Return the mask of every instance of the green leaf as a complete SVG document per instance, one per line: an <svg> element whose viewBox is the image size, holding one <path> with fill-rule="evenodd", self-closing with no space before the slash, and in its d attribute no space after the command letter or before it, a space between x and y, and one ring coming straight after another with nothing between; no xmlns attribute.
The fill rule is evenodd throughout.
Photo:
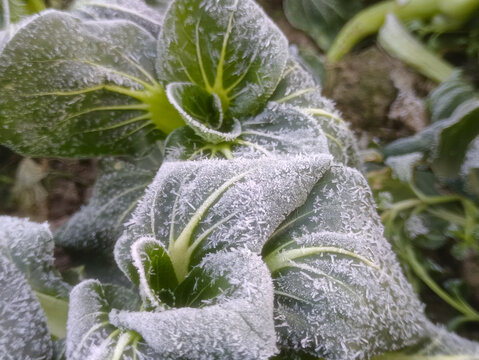
<svg viewBox="0 0 479 360"><path fill-rule="evenodd" d="M219 3L202 0L177 0L169 7L159 39L157 65L158 75L165 85L171 82L191 82L211 94L215 94L220 98L226 118L249 115L255 113L273 92L279 80L287 59L287 40L273 23L252 0L226 0Z"/></svg>
<svg viewBox="0 0 479 360"><path fill-rule="evenodd" d="M456 178L461 168L461 165L464 159L469 145L479 134L479 99L472 99L461 104L453 113L450 118L442 122L441 130L437 137L437 143L433 154L432 167L434 172L437 176L444 177L449 179Z"/></svg>
<svg viewBox="0 0 479 360"><path fill-rule="evenodd" d="M327 138L329 150L336 160L352 167L358 167L360 163L358 156L358 151L356 141L346 122L341 119L340 113L336 110L332 101L322 96L320 89L312 76L291 56L285 70L279 83L273 95L271 96L270 101L296 106L315 119Z"/></svg>
<svg viewBox="0 0 479 360"><path fill-rule="evenodd" d="M224 251L206 255L177 288L172 290L175 308L155 312L139 311L135 312L121 311L111 311L110 316L111 322L124 328L138 332L151 347L167 359L196 359L201 360L222 358L244 360L269 359L276 351L276 340L273 317L273 288L269 272L259 256L245 249ZM148 284L146 290L141 282L140 288L147 292L151 289ZM147 240L153 246L154 240Z"/></svg>
<svg viewBox="0 0 479 360"><path fill-rule="evenodd" d="M120 268L135 284L139 285L139 275L131 254L131 246L140 238L157 239L167 251L178 282L182 282L193 266L199 264L207 253L214 252L224 248L245 246L255 252L259 252L268 237L285 217L290 212L304 202L311 187L329 166L330 158L329 154L285 159L275 158L256 160L235 160L231 161L209 160L189 162L165 162L134 213L124 233L117 243L115 249L115 257Z"/></svg>
<svg viewBox="0 0 479 360"><path fill-rule="evenodd" d="M22 273L9 258L9 256L0 251L0 285L1 289L0 296L0 307L1 311L0 322L0 352L5 359L50 359L52 355L52 345L49 332L47 327L45 315L36 297Z"/></svg>
<svg viewBox="0 0 479 360"><path fill-rule="evenodd" d="M241 121L242 133L232 141L212 144L195 135L191 129L185 128L178 129L171 133L165 143L165 154L166 160L190 160L208 157L241 158L255 158L307 154L329 154L327 140L316 120L293 106L285 104L270 103L259 115Z"/></svg>
<svg viewBox="0 0 479 360"><path fill-rule="evenodd" d="M378 38L379 43L386 52L392 56L404 62L418 71L425 76L437 82L443 82L452 74L455 69L448 63L436 54L430 51L403 26L398 18L394 14L390 13L385 16L384 23L379 31ZM420 4L416 7L425 6L424 12L427 12L434 4ZM386 7L388 3L383 3ZM388 2L392 5L394 3Z"/></svg>
<svg viewBox="0 0 479 360"><path fill-rule="evenodd" d="M65 337L66 315L68 308L68 297L71 287L63 281L59 272L55 269L53 253L54 245L51 233L47 224L39 224L23 219L5 216L0 216L0 253L8 258L24 276L29 286L29 291L33 291L47 317L46 321L51 334L57 337Z"/></svg>
<svg viewBox="0 0 479 360"><path fill-rule="evenodd" d="M322 50L328 50L336 36L345 23L356 13L361 9L361 1L339 0L284 0L283 5L286 16L291 24L295 27L308 33L316 42Z"/></svg>
<svg viewBox="0 0 479 360"><path fill-rule="evenodd" d="M32 20L18 30L3 51L0 63L0 87L2 94L0 101L0 142L20 153L38 156L90 156L112 154L141 154L162 135L158 128L167 133L184 122L177 123L174 116L164 128L154 114L156 107L161 107L167 117L172 108L161 105L167 103L166 96L154 79L155 38L142 28L128 21L85 21L65 13L54 11L47 11Z"/></svg>
<svg viewBox="0 0 479 360"><path fill-rule="evenodd" d="M277 323L281 346L304 351L316 356L323 356L329 359L369 358L384 351L397 349L416 343L423 335L424 325L427 321L422 311L423 307L417 299L411 287L403 276L395 255L383 235L383 229L376 213L374 201L365 180L358 171L334 164L314 187L305 204L291 214L276 230L263 248L263 257L273 275L276 296L275 303Z"/></svg>
<svg viewBox="0 0 479 360"><path fill-rule="evenodd" d="M123 310L139 310L140 304L138 296L133 292L120 287L109 285L101 285L97 280L87 280L76 286L72 291L70 297L70 307L68 319L66 350L66 358L70 360L81 360L85 359L98 360L106 358L116 360L130 358L137 356L146 360L152 360L160 358L160 354L153 351L145 343L137 333L119 328L111 324L109 317L110 312L114 309Z"/></svg>
<svg viewBox="0 0 479 360"><path fill-rule="evenodd" d="M140 0L76 0L73 4L71 8L76 15L80 15L88 19L100 20L104 19L111 20L128 20L142 27L152 34L156 38L160 31L163 18L163 13L153 9L144 2Z"/></svg>
<svg viewBox="0 0 479 360"><path fill-rule="evenodd" d="M468 100L472 99L475 95L473 87L468 83L464 79L459 71L455 71L442 83L429 94L428 99L428 104L430 113L431 122L434 122L449 118L453 113L457 107Z"/></svg>
<svg viewBox="0 0 479 360"><path fill-rule="evenodd" d="M465 181L465 190L470 194L475 196L479 198L479 135L471 142L466 153L465 159L461 167L461 174Z"/></svg>
<svg viewBox="0 0 479 360"><path fill-rule="evenodd" d="M151 182L161 165L162 159L161 150L158 143L148 154L140 158L107 158L100 160L99 173L89 203L83 207L61 228L55 233L55 241L57 245L73 250L85 252L98 251L110 257L114 245L123 230L123 224L128 218L147 187Z"/></svg>
<svg viewBox="0 0 479 360"><path fill-rule="evenodd" d="M423 154L419 152L415 152L407 154L396 156L391 156L385 161L386 165L390 167L392 171L393 177L397 178L401 181L405 183L414 183L414 175L415 169L417 165L423 158Z"/></svg>
<svg viewBox="0 0 479 360"><path fill-rule="evenodd" d="M0 29L11 26L11 22L18 22L21 18L27 14L27 8L25 2L18 0L3 0L0 3Z"/></svg>
<svg viewBox="0 0 479 360"><path fill-rule="evenodd" d="M474 360L478 358L479 354L479 347L477 343L468 340L460 337L453 333L449 332L441 326L430 324L427 328L428 337L415 346L396 353L388 353L374 358L374 360Z"/></svg>
<svg viewBox="0 0 479 360"><path fill-rule="evenodd" d="M47 224L37 224L24 219L6 216L0 216L0 252L4 253L17 267L25 276L28 282L34 291L45 294L63 298L67 298L70 290L70 286L62 281L59 273L54 266L54 259L53 255L54 245L51 233Z"/></svg>
<svg viewBox="0 0 479 360"><path fill-rule="evenodd" d="M225 121L220 98L216 93L210 94L206 90L191 83L172 83L167 86L167 95L169 100L180 114L185 122L195 133L206 141L214 144L235 139L241 133L241 126L235 118L231 121Z"/></svg>
<svg viewBox="0 0 479 360"><path fill-rule="evenodd" d="M150 306L156 308L165 308L169 306L173 306L175 299L173 291L178 285L178 281L176 277L173 265L167 251L161 243L153 239L143 238L135 242L132 246L131 252L134 264L139 273L140 285L145 298L145 302Z"/></svg>

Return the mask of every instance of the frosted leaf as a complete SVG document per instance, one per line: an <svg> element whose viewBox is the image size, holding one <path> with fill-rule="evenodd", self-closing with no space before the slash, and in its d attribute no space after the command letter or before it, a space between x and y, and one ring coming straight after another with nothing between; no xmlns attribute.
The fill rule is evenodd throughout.
<svg viewBox="0 0 479 360"><path fill-rule="evenodd" d="M465 102L458 106L449 119L436 123L441 125L436 134L436 140L432 155L433 160L431 165L434 172L438 177L452 178L456 178L461 169L461 165L465 157L469 145L479 134L479 121L477 121L479 114L479 98L475 98Z"/></svg>
<svg viewBox="0 0 479 360"><path fill-rule="evenodd" d="M146 2L150 7L154 8L162 14L164 14L168 7L171 3L174 0L146 0Z"/></svg>
<svg viewBox="0 0 479 360"><path fill-rule="evenodd" d="M160 136L151 121L148 106L133 97L145 95L144 88L153 81L155 49L155 38L145 30L131 22L123 20L109 21L84 21L66 13L51 10L42 13L19 29L3 50L0 60L0 141L18 152L40 156L92 156L100 154L130 154L141 153Z"/></svg>
<svg viewBox="0 0 479 360"><path fill-rule="evenodd" d="M66 339L64 338L62 339L53 341L53 356L52 360L66 360Z"/></svg>
<svg viewBox="0 0 479 360"><path fill-rule="evenodd" d="M170 82L188 82L193 83L209 92L217 94L221 100L225 116L230 117L242 116L254 113L274 91L287 60L287 41L280 31L264 13L262 9L251 0L176 0L168 9L159 39L157 64L158 76L166 84Z"/></svg>
<svg viewBox="0 0 479 360"><path fill-rule="evenodd" d="M469 193L474 195L479 196L479 135L470 144L466 154L465 159L461 167L461 175L465 180L466 186L465 184L466 189Z"/></svg>
<svg viewBox="0 0 479 360"><path fill-rule="evenodd" d="M383 153L386 157L403 155L414 152L422 152L428 155L428 159L436 176L448 180L456 180L469 145L478 135L479 131L479 123L477 120L479 112L479 101L476 97L466 101L459 105L448 118L437 121L422 131L410 137L397 140L389 144L383 149Z"/></svg>
<svg viewBox="0 0 479 360"><path fill-rule="evenodd" d="M40 224L31 222L26 219L22 219L8 216L0 216L0 251L8 257L24 275L33 290L49 295L61 297L68 297L70 286L62 281L59 273L54 267L54 260L53 253L54 245L51 233L47 224Z"/></svg>
<svg viewBox="0 0 479 360"><path fill-rule="evenodd" d="M156 38L160 30L163 19L163 13L150 7L143 0L76 0L73 4L71 8L76 15L84 16L85 18L97 20L101 19L116 20L128 20L142 27L151 33Z"/></svg>
<svg viewBox="0 0 479 360"><path fill-rule="evenodd" d="M184 128L175 130L167 139L165 143L166 160L191 160L217 156L239 158L255 158L281 156L324 154L329 153L327 140L316 120L309 116L299 111L296 107L285 104L269 103L263 112L254 117L241 119L242 132L237 138L229 142L213 145L207 143L193 134L191 130Z"/></svg>
<svg viewBox="0 0 479 360"><path fill-rule="evenodd" d="M294 58L294 56L290 56L280 81L275 91L269 100L274 102L290 104L295 106L311 116L315 119L327 138L330 153L334 156L335 160L349 166L358 167L360 163L357 153L358 153L356 141L347 123L342 120L340 114L334 107L334 103L330 100L322 96L319 87L312 76Z"/></svg>
<svg viewBox="0 0 479 360"><path fill-rule="evenodd" d="M319 155L306 157L276 158L256 160L207 160L191 162L165 162L139 204L125 230L115 247L115 258L123 271L134 283L138 284L138 274L134 266L130 251L133 243L138 239L147 237L159 241L168 252L174 267L178 279L184 278L193 265L200 263L205 254L224 248L245 246L258 253L266 240L285 216L304 202L310 189L329 166L330 155Z"/></svg>
<svg viewBox="0 0 479 360"><path fill-rule="evenodd" d="M11 37L9 30L0 30L0 55L4 47L10 39Z"/></svg>
<svg viewBox="0 0 479 360"><path fill-rule="evenodd" d="M111 311L110 321L121 328L138 332L152 348L162 355L162 359L193 359L197 360L216 359L246 360L267 359L276 352L276 340L273 317L273 289L269 272L259 256L245 249L221 252L206 255L174 292L174 296L177 307L158 312L145 312Z"/></svg>
<svg viewBox="0 0 479 360"><path fill-rule="evenodd" d="M417 342L426 336L423 328L427 322L423 313L423 307L417 299L402 273L395 255L383 235L383 228L375 210L374 202L366 181L358 171L338 165L333 165L330 170L314 187L305 204L290 215L274 233L263 249L263 257L273 275L275 290L276 328L279 333L281 346L300 350L329 359L365 359L385 351L399 349Z"/></svg>
<svg viewBox="0 0 479 360"><path fill-rule="evenodd" d="M24 276L16 267L13 262L9 259L9 255L0 250L0 350L1 358L5 360L27 360L50 359L52 355L52 345L47 327L45 315L35 295L30 288Z"/></svg>
<svg viewBox="0 0 479 360"><path fill-rule="evenodd" d="M462 359L463 360L477 360L479 357L479 343L467 340L453 333L447 331L444 327L431 324L427 326L428 339L421 345L420 350L415 353L415 355L436 357L443 356L450 356Z"/></svg>
<svg viewBox="0 0 479 360"><path fill-rule="evenodd" d="M67 328L66 357L70 360L103 360L112 358L126 360L140 359L145 360L156 360L162 357L149 347L145 343L137 333L119 329L110 323L109 314L113 309L134 311L140 309L140 304L138 296L129 290L119 287L108 285L101 285L97 280L87 280L76 286L72 291L70 297L70 305ZM116 353L117 358L113 357Z"/></svg>
<svg viewBox="0 0 479 360"><path fill-rule="evenodd" d="M187 125L199 136L205 140L213 144L232 140L238 136L241 131L241 127L236 119L229 121L224 121L224 116L220 98L215 93L210 94L205 90L191 83L172 83L167 86L167 95L170 102L178 111Z"/></svg>
<svg viewBox="0 0 479 360"><path fill-rule="evenodd" d="M403 182L409 183L413 182L414 172L415 167L423 158L423 154L419 152L414 152L412 153L398 156L394 156L388 157L386 161L385 160L386 165L390 167L393 173L393 176Z"/></svg>
<svg viewBox="0 0 479 360"><path fill-rule="evenodd" d="M129 158L107 158L100 160L100 170L89 203L78 211L55 235L55 242L60 246L77 250L101 252L105 255L111 257L113 246L123 230L123 224L128 218L147 187L151 182L161 165L162 159L161 151L158 144L145 156L137 159Z"/></svg>

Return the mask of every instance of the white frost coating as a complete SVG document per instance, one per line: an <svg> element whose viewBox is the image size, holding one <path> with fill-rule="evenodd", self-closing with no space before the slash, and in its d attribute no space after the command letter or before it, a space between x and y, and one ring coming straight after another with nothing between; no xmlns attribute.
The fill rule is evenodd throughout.
<svg viewBox="0 0 479 360"><path fill-rule="evenodd" d="M67 297L70 289L69 285L62 281L60 274L55 270L53 253L54 245L51 233L47 223L41 224L30 222L29 220L6 216L0 216L0 251L7 255L15 264L20 271L25 275L28 282L33 289L37 291L55 296Z"/></svg>
<svg viewBox="0 0 479 360"><path fill-rule="evenodd" d="M466 153L466 155L463 163L461 169L461 174L463 177L467 177L472 170L475 169L479 169L479 136L478 136L471 142Z"/></svg>
<svg viewBox="0 0 479 360"><path fill-rule="evenodd" d="M138 159L129 159L107 158L101 159L99 165L99 173L89 203L83 207L61 228L55 234L55 241L60 246L73 249L93 249L101 251L106 256L111 258L114 244L122 232L124 223L128 218L146 189L156 174L162 162L160 149L156 147L145 157Z"/></svg>
<svg viewBox="0 0 479 360"><path fill-rule="evenodd" d="M451 356L451 358L456 358L466 360L475 360L479 359L479 344L476 342L470 341L448 331L440 325L428 324L427 328L427 332L429 336L428 342L415 355L436 357L447 356Z"/></svg>
<svg viewBox="0 0 479 360"><path fill-rule="evenodd" d="M259 256L245 249L228 251L223 251L205 256L198 266L214 281L222 283L226 281L228 285L218 297L209 300L209 304L199 309L191 308L172 309L160 312L140 312L112 311L109 316L112 323L122 328L136 331L145 339L146 343L160 353L163 359L186 359L205 360L210 359L255 360L267 359L277 352L273 318L273 288L269 272Z"/></svg>
<svg viewBox="0 0 479 360"><path fill-rule="evenodd" d="M245 246L255 252L260 252L264 243L273 231L286 216L305 201L311 188L329 167L330 155L317 155L319 156L247 160L209 160L190 162L165 162L126 226L125 232L115 247L115 258L121 269L131 278L131 258L130 249L133 242L142 237L152 237L163 243L169 249L170 239L176 240L194 217L199 217L196 225L188 237L187 242L189 246L199 241L192 253L191 264L197 263L201 258L201 254L227 247ZM224 190L203 214L198 211L210 195L223 185L237 176L240 177Z"/></svg>
<svg viewBox="0 0 479 360"><path fill-rule="evenodd" d="M312 190L306 203L286 219L269 242L265 246L265 261L278 269L273 274L275 284L277 328L283 344L331 359L366 359L376 354L397 349L414 344L428 335L424 332L427 321L423 313L423 306L418 300L402 273L394 253L383 235L383 228L376 212L373 199L366 181L358 171L334 164L331 169ZM273 257L275 249L280 253Z"/></svg>
<svg viewBox="0 0 479 360"><path fill-rule="evenodd" d="M321 95L320 89L310 74L296 61L292 54L288 61L281 80L278 85L270 100L271 101L294 105L306 113L313 116L324 133L326 134L330 151L336 161L343 163L348 166L358 167L360 163L357 153L358 153L357 144L355 139L346 122L341 119L341 115L335 108L334 102L326 98Z"/></svg>
<svg viewBox="0 0 479 360"><path fill-rule="evenodd" d="M386 159L385 163L392 169L394 177L404 182L408 183L413 181L414 171L415 165L423 159L423 153L419 152L414 152L409 154L397 156L391 156Z"/></svg>
<svg viewBox="0 0 479 360"><path fill-rule="evenodd" d="M185 94L184 92L188 87L192 88L196 85L189 83L172 83L165 87L169 102L174 106L188 126L194 130L197 135L212 143L217 143L234 140L241 132L241 127L239 121L233 118L233 125L231 131L227 132L223 132L218 129L214 129L209 126L196 117L194 113L185 108L183 104L184 97L189 95L193 98L194 94ZM214 100L214 109L217 111L219 119L218 120L219 126L223 125L224 116L220 99L217 94L213 93L212 95ZM190 99L185 100L195 103L195 100ZM199 98L197 101L201 102Z"/></svg>
<svg viewBox="0 0 479 360"><path fill-rule="evenodd" d="M241 120L242 133L228 145L233 158L253 159L258 158L318 154L329 154L328 142L316 119L302 112L297 108L288 104L281 104L270 102L262 112L256 116ZM204 159L212 156L211 147L186 129L179 129L170 135L165 144L166 160L170 161L181 160L193 160ZM223 155L219 149L215 155Z"/></svg>
<svg viewBox="0 0 479 360"><path fill-rule="evenodd" d="M156 37L160 31L163 18L163 14L160 12L148 6L144 1L138 0L76 0L71 9L77 13L91 19L103 19L116 20L120 19L129 20L144 28L149 31L152 35Z"/></svg>
<svg viewBox="0 0 479 360"><path fill-rule="evenodd" d="M83 156L99 153L94 146L102 148L102 155L106 152L105 147L119 146L115 153L134 153L139 151L138 144L145 141L144 132L152 129L142 128L146 120L133 122L120 126L113 126L146 114L138 109L121 109L122 106L138 104L137 100L113 91L104 91L103 85L120 86L126 91L133 89L143 90L142 82L149 82L154 73L155 38L144 29L127 20L84 21L67 13L50 10L42 13L18 30L2 52L0 64L0 88L3 92L0 100L0 141L19 151L33 153L37 156L53 153L57 156L70 156L81 152Z"/></svg>
<svg viewBox="0 0 479 360"><path fill-rule="evenodd" d="M5 254L0 251L0 357L4 360L27 360L50 359L52 355L52 345L47 327L45 315L36 297L30 288L25 278Z"/></svg>
<svg viewBox="0 0 479 360"><path fill-rule="evenodd" d="M203 0L199 1L179 0L172 3L165 17L165 22L159 37L157 65L158 75L164 84L172 82L191 82L227 100L230 115L234 117L253 113L271 95L279 80L287 59L287 40L276 26L252 0Z"/></svg>
<svg viewBox="0 0 479 360"><path fill-rule="evenodd" d="M87 280L77 285L71 292L67 328L66 355L68 360L98 360L111 359L118 340L125 333L109 323L108 313L113 309L126 309L133 310L139 308L135 295L124 289L108 286L102 286L97 280ZM158 354L147 347L139 338L137 344L129 343L124 350L122 360L140 359L145 360L156 360L160 358Z"/></svg>
<svg viewBox="0 0 479 360"><path fill-rule="evenodd" d="M260 156L287 156L296 155L329 154L328 143L326 137L315 119L303 113L297 108L287 104L280 104L271 102L260 114L242 122L242 126L243 130L240 139L243 143L233 147L233 155L238 158L256 158ZM243 142L254 144L249 146Z"/></svg>

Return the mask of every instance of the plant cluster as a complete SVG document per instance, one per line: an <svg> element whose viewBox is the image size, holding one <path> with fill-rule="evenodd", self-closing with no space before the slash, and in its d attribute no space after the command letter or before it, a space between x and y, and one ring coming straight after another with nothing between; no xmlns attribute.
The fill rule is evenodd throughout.
<svg viewBox="0 0 479 360"><path fill-rule="evenodd" d="M174 0L166 8L163 3L150 7L138 0L77 0L69 12L49 10L11 25L6 17L6 27L0 34L0 143L26 156L73 157L102 156L101 171L90 202L53 235L46 225L10 217L0 217L0 283L1 287L0 352L7 359L270 359L364 359L376 356L401 359L446 356L473 359L479 357L479 346L430 323L385 238L370 189L359 170L354 138L312 78L289 51L285 37L252 0ZM85 262L87 278L72 288L53 267L53 243L73 251L99 255L100 260ZM60 310L68 307L66 333Z"/></svg>

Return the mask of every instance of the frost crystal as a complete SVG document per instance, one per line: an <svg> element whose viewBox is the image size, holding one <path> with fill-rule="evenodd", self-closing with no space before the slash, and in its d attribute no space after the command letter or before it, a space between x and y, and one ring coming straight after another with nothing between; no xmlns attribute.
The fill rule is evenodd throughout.
<svg viewBox="0 0 479 360"><path fill-rule="evenodd" d="M55 296L63 297L67 297L71 287L62 280L59 273L55 270L53 252L54 245L51 233L47 224L39 224L31 222L26 219L4 216L0 216L0 252L2 252L15 263L16 267L24 274L31 287L36 291Z"/></svg>
<svg viewBox="0 0 479 360"><path fill-rule="evenodd" d="M115 250L115 257L121 269L129 276L135 277L130 270L132 261L130 251L131 245L138 239L145 237L158 240L167 248L171 249L180 239L191 251L188 263L192 265L199 263L205 253L224 248L245 246L255 252L260 252L265 241L284 218L306 200L309 190L329 166L330 155L321 155L313 157L277 158L257 160L234 160L230 161L212 160L164 163L133 215L125 233L117 243Z"/></svg>
<svg viewBox="0 0 479 360"><path fill-rule="evenodd" d="M395 256L383 235L383 229L375 210L373 200L366 181L359 172L336 164L314 187L306 203L286 219L265 246L263 253L273 275L276 292L277 329L280 333L283 345L322 355L328 359L364 359L385 351L397 349L416 343L424 333L425 318L420 304L403 275Z"/></svg>
<svg viewBox="0 0 479 360"><path fill-rule="evenodd" d="M52 345L47 327L45 314L41 308L37 298L30 288L24 276L0 249L0 350L1 358L5 360L27 360L50 359L52 355Z"/></svg>

